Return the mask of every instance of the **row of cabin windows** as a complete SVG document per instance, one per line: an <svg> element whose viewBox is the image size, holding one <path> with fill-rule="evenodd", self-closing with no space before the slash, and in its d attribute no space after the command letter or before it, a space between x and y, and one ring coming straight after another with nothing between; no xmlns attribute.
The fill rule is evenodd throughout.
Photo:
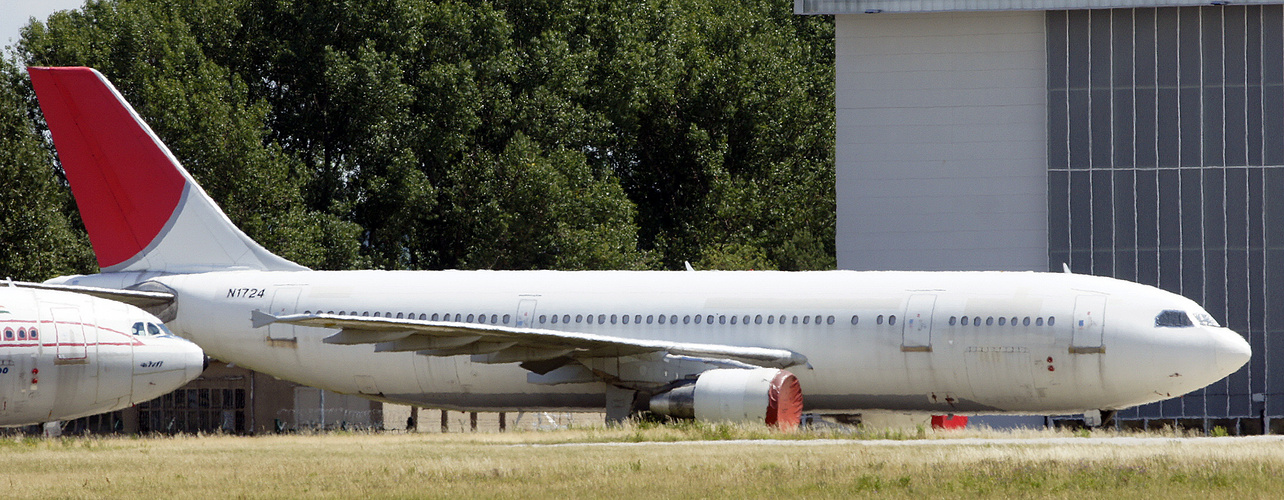
<svg viewBox="0 0 1284 500"><path fill-rule="evenodd" d="M747 324L751 323L758 324L822 324L833 325L836 321L834 316L814 315L816 316L758 315L729 316L725 315L686 315L681 318L682 324L715 324ZM567 324L571 323L604 324L608 323L637 324L678 324L680 318L676 315L634 315L578 314L573 317L564 313L563 315L540 315L537 320L541 324ZM368 317L383 317L401 319L417 319L427 321L448 321L474 323L509 324L512 318L510 314L506 314L501 317L496 314L490 314L434 313L430 316L425 313L398 313L362 312L359 316ZM878 315L876 322L881 325L884 321L884 316ZM853 314L852 325L858 324L859 318ZM893 315L889 319L890 324L894 325L897 318ZM341 316L350 315L346 310L336 313ZM335 314L335 311L325 311L324 314ZM305 314L313 314L309 309ZM358 315L354 310L351 315Z"/></svg>
<svg viewBox="0 0 1284 500"><path fill-rule="evenodd" d="M790 321L788 315L745 315L741 316L711 315L685 315L680 318L682 324L718 324L769 324L785 324ZM615 324L619 323L626 324L679 324L679 315L622 315L590 314L588 315L575 315L573 319L575 323L602 324L608 323ZM814 324L819 325L823 321L831 326L836 321L834 316L817 316L792 316L792 324ZM559 315L541 315L538 319L538 323L567 324L572 323L572 317L568 314Z"/></svg>
<svg viewBox="0 0 1284 500"><path fill-rule="evenodd" d="M800 316L775 315L683 315L680 320L682 324L742 324L797 324L834 325L835 317L831 315ZM572 323L609 324L679 324L678 315L634 315L578 314L574 316L564 315L539 315L538 324L568 324ZM363 312L359 316L434 321L447 321L472 323L509 324L512 318L509 313L501 317L497 314L432 313L430 317L427 313L376 313ZM1031 326L1032 318L1004 317L964 317L951 316L948 324L955 324L981 326L982 322L988 326L1017 325L1019 321L1025 326ZM897 319L895 315L878 315L875 319L876 324L896 325ZM1045 318L1038 317L1033 319L1034 326L1044 326ZM851 325L859 325L859 315L851 315ZM1055 317L1047 317L1046 324L1052 327L1055 323ZM348 315L347 311L339 311L338 315ZM333 310L325 314L336 314ZM311 310L304 313L311 314Z"/></svg>
<svg viewBox="0 0 1284 500"><path fill-rule="evenodd" d="M21 340L39 340L39 332L37 328L34 327L30 328L18 328L16 331L12 328L5 328L4 333L4 338L6 341Z"/></svg>
<svg viewBox="0 0 1284 500"><path fill-rule="evenodd" d="M972 326L981 326L983 321L986 326L992 326L996 324L999 326L1017 326L1019 320L1022 326L1030 326L1033 318L1029 317L1020 318L1016 317L989 317L983 318L979 316L972 317L966 316L959 317L951 316L948 324L952 326L958 324L964 326L968 326L970 321ZM1034 326L1045 326L1045 319L1042 317L1037 317L1033 319ZM1055 316L1051 316L1046 319L1046 326L1055 326Z"/></svg>

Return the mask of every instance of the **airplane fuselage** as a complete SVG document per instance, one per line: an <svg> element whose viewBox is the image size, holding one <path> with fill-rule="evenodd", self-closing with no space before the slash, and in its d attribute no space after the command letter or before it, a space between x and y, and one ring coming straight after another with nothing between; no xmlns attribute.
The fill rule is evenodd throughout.
<svg viewBox="0 0 1284 500"><path fill-rule="evenodd" d="M1202 307L1183 297L1143 285L1101 277L1040 273L798 272L314 271L292 272L236 271L154 277L176 293L178 316L173 329L203 346L211 356L307 385L401 403L447 408L503 410L564 409L601 410L606 384L601 381L544 380L513 363L487 364L468 356L430 356L407 352L378 352L370 345L334 345L321 342L337 330L277 324L253 329L250 319L253 309L282 314L315 312L490 324L581 332L630 338L789 349L807 356L808 366L794 366L809 411L836 412L870 409L969 413L1049 413L1121 408L1166 399L1203 387L1241 366L1249 352L1240 336L1207 320L1174 327L1156 325L1162 311L1178 311L1191 318L1208 318ZM663 372L663 364L605 358L594 370L624 379L662 383L684 374ZM68 283L95 285L97 276L75 278Z"/></svg>
<svg viewBox="0 0 1284 500"><path fill-rule="evenodd" d="M115 410L168 393L199 375L203 367L203 354L197 345L164 332L158 319L132 306L73 293L23 289L0 285L0 426L22 425L72 418Z"/></svg>

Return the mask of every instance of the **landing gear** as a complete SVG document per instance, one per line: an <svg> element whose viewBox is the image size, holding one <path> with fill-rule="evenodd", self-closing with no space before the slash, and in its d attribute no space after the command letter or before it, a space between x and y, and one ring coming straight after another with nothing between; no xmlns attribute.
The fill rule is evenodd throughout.
<svg viewBox="0 0 1284 500"><path fill-rule="evenodd" d="M1084 426L1092 428L1098 428L1110 426L1112 427L1116 426L1117 420L1117 410L1091 410L1084 413Z"/></svg>

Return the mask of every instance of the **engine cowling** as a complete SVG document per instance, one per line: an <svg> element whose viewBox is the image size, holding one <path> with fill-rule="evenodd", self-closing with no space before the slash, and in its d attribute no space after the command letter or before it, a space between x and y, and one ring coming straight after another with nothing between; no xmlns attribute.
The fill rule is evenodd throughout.
<svg viewBox="0 0 1284 500"><path fill-rule="evenodd" d="M759 422L784 430L793 430L799 425L803 406L802 391L795 375L786 370L764 368L760 369L715 369L700 373L695 383L679 387L652 397L648 405L652 412L676 418L693 418L700 421L744 422Z"/></svg>

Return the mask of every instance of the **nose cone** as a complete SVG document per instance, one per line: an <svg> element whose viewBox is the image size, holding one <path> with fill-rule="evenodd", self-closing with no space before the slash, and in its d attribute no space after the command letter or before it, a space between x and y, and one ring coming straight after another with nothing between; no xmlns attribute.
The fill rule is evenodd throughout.
<svg viewBox="0 0 1284 500"><path fill-rule="evenodd" d="M205 357L201 348L192 342L173 336L144 337L144 345L135 347L134 355L133 398L136 402L150 400L173 391L200 376L204 368Z"/></svg>
<svg viewBox="0 0 1284 500"><path fill-rule="evenodd" d="M1251 348L1248 342L1240 335L1228 329L1221 329L1213 333L1213 346L1216 368L1223 377L1235 372L1247 363L1251 357Z"/></svg>
<svg viewBox="0 0 1284 500"><path fill-rule="evenodd" d="M181 357L183 363L185 376L184 383L189 382L200 376L206 367L206 358L202 349L194 343L184 340L180 340L185 345L182 350Z"/></svg>

